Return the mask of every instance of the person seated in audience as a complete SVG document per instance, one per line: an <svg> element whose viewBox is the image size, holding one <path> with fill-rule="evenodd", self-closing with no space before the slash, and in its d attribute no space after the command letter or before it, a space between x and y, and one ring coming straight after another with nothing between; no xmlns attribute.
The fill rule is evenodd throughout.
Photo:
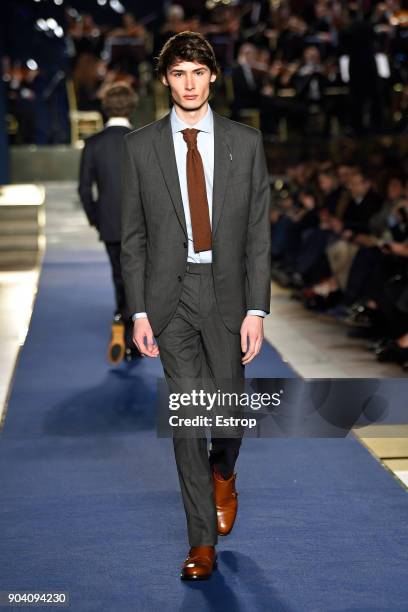
<svg viewBox="0 0 408 612"><path fill-rule="evenodd" d="M316 234L320 221L320 205L315 185L316 164L293 164L288 170L289 186L289 193L285 198L281 198L279 208L272 220L271 235L272 239L273 275L277 276L280 283L286 285L297 284L296 278L299 273L298 264L300 260L305 263L306 252L309 244L316 244Z"/></svg>
<svg viewBox="0 0 408 612"><path fill-rule="evenodd" d="M285 280L285 275L290 275L290 271L293 270L299 250L299 245L308 233L318 226L319 220L316 198L311 188L301 188L299 192L290 198L282 201L282 204L285 210L276 221L272 230L271 236L272 244L272 254L275 259L279 259L279 267L278 278L282 284L289 284L289 280Z"/></svg>
<svg viewBox="0 0 408 612"><path fill-rule="evenodd" d="M388 279L381 287L377 287L377 291L367 292L367 296L364 301L356 303L354 311L347 322L354 327L349 331L349 336L359 338L372 338L376 340L371 347L377 360L383 362L393 362L403 365L404 369L408 369L408 237L402 242L391 241L383 246L383 252L385 257L392 259L395 274ZM408 211L408 200L405 209Z"/></svg>
<svg viewBox="0 0 408 612"><path fill-rule="evenodd" d="M280 53L282 58L283 59L289 62L300 59L306 46L306 41L308 30L307 24L299 15L291 15L288 20L287 24L280 33L277 40L277 49Z"/></svg>
<svg viewBox="0 0 408 612"><path fill-rule="evenodd" d="M169 6L166 12L166 20L162 26L160 30L160 35L166 35L169 37L173 35L183 31L187 29L187 24L185 20L185 15L184 10L182 6L178 4L173 4Z"/></svg>
<svg viewBox="0 0 408 612"><path fill-rule="evenodd" d="M146 29L144 25L137 20L134 15L130 12L125 12L122 17L122 26L118 28L112 29L106 38L130 38L145 39L147 35Z"/></svg>
<svg viewBox="0 0 408 612"><path fill-rule="evenodd" d="M347 200L343 200L342 205L338 207L338 214L328 218L328 225L330 229L325 248L325 254L329 263L330 275L314 289L314 293L325 298L315 298L313 294L307 296L309 308L331 308L339 303L346 286L351 266L359 247L357 235L370 234L370 219L382 206L382 200L373 188L371 180L361 169L354 173L350 178L348 185L350 196Z"/></svg>
<svg viewBox="0 0 408 612"><path fill-rule="evenodd" d="M255 46L249 43L245 43L239 50L237 62L232 71L232 75L233 93L234 97L232 107L232 118L239 121L240 115L240 110L247 108L256 108L259 104L259 94L262 81L256 68L257 58L257 50Z"/></svg>
<svg viewBox="0 0 408 612"><path fill-rule="evenodd" d="M73 82L75 87L77 106L80 111L88 111L101 110L101 104L98 95L98 91L106 76L107 67L106 62L89 53L84 53L79 56L73 72Z"/></svg>
<svg viewBox="0 0 408 612"><path fill-rule="evenodd" d="M296 91L296 96L298 107L301 103L303 112L302 123L302 131L308 127L308 115L322 113L323 132L328 134L329 124L326 118L325 89L328 83L324 66L321 60L319 49L315 46L307 46L304 51L302 61L294 77L294 84Z"/></svg>
<svg viewBox="0 0 408 612"><path fill-rule="evenodd" d="M343 228L342 237L348 239L352 238L357 233L363 233L369 230L369 223L372 216L379 211L382 205L382 201L380 197L373 188L373 184L369 176L362 170L360 170L353 173L349 181L348 186L351 196L349 203L343 215Z"/></svg>
<svg viewBox="0 0 408 612"><path fill-rule="evenodd" d="M173 4L165 9L164 21L158 28L154 35L153 55L156 56L168 38L183 31L191 29L191 25L185 18L185 14L183 6L177 4ZM198 31L200 27L196 27L195 30Z"/></svg>
<svg viewBox="0 0 408 612"><path fill-rule="evenodd" d="M361 246L352 264L347 285L344 293L343 304L348 307L348 316L346 320L352 324L366 322L365 300L376 301L382 293L384 287L390 278L398 274L404 274L406 263L404 256L408 239L408 201L402 194L400 197L388 199L378 214L372 217L370 225L373 231L369 234L360 234L356 236L356 241ZM393 192L395 179L391 178L389 185L389 194Z"/></svg>
<svg viewBox="0 0 408 612"><path fill-rule="evenodd" d="M303 132L303 125L305 113L305 107L303 103L296 98L295 82L296 76L299 66L299 62L287 63L275 58L268 70L263 76L263 83L260 92L259 103L261 126L262 131L266 134L277 134L279 123L281 119L285 119L288 132L294 134ZM282 96L283 89L292 90L292 96Z"/></svg>
<svg viewBox="0 0 408 612"><path fill-rule="evenodd" d="M79 15L75 21L70 23L70 27L69 34L74 44L77 56L79 57L84 53L88 53L93 55L97 58L99 57L103 47L103 39L105 28L101 28L96 24L92 15L87 13Z"/></svg>
<svg viewBox="0 0 408 612"><path fill-rule="evenodd" d="M337 216L338 206L342 207L342 202L348 197L345 187L341 184L338 176L334 168L330 167L329 168L320 170L318 174L318 186L320 190L322 199L321 212L321 218Z"/></svg>
<svg viewBox="0 0 408 612"><path fill-rule="evenodd" d="M323 200L319 208L319 225L303 235L298 243L296 257L291 259L294 263L291 280L287 283L299 287L305 286L304 296L306 305L310 308L328 308L341 297L341 292L345 286L350 265L358 247L353 238L356 231L363 232L371 216L381 207L382 201L372 188L371 183L359 170L351 178L347 192L328 174L320 176L319 183L329 190L332 183L333 194L332 211L328 211ZM281 226L285 223L280 221Z"/></svg>
<svg viewBox="0 0 408 612"><path fill-rule="evenodd" d="M326 57L335 51L338 42L337 38L336 21L336 7L324 0L313 3L313 14L309 21L312 34L308 38L308 42L317 46L322 56Z"/></svg>
<svg viewBox="0 0 408 612"><path fill-rule="evenodd" d="M236 7L220 4L214 8L210 14L210 20L202 25L202 31L206 36L217 35L231 35L232 39L237 39L241 28L241 24L239 14L236 9Z"/></svg>
<svg viewBox="0 0 408 612"><path fill-rule="evenodd" d="M318 222L306 232L302 233L296 246L296 250L290 259L292 265L285 267L287 285L293 285L297 287L312 286L323 278L330 276L330 269L326 254L326 247L335 230L335 220L341 215L349 196L328 162L325 163L326 168L318 171L315 185L314 174L309 175L312 165L297 164L288 169L288 174L292 179L292 183L299 189L302 184L304 188L313 186L316 197ZM278 230L282 235L282 226L289 225L287 220L281 218ZM282 243L282 249L285 250L289 244L286 235ZM286 254L280 255L280 262L289 260ZM272 250L280 245L279 240L275 246L272 239Z"/></svg>
<svg viewBox="0 0 408 612"><path fill-rule="evenodd" d="M306 101L306 103L321 103L323 96L323 91L326 84L326 80L323 73L323 66L318 48L315 46L309 46L304 49L302 61L296 74L295 79L296 88L298 97Z"/></svg>

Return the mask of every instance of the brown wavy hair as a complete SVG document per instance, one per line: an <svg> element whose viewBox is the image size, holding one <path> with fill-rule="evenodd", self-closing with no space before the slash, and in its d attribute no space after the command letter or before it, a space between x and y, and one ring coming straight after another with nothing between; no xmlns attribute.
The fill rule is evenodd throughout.
<svg viewBox="0 0 408 612"><path fill-rule="evenodd" d="M168 71L172 66L181 61L187 61L196 62L205 65L209 68L211 73L218 75L219 71L213 48L201 33L189 31L183 31L169 38L164 45L156 59L156 75L159 80L166 76Z"/></svg>
<svg viewBox="0 0 408 612"><path fill-rule="evenodd" d="M125 82L117 82L108 87L104 92L102 100L102 108L105 114L108 118L113 117L124 117L128 118L132 112L137 102L137 96L132 87Z"/></svg>

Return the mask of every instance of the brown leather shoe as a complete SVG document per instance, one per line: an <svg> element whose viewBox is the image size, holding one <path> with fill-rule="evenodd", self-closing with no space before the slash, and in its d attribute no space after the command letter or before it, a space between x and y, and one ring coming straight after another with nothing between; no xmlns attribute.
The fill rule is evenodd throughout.
<svg viewBox="0 0 408 612"><path fill-rule="evenodd" d="M237 493L235 489L235 482L236 474L233 474L229 479L225 479L213 468L212 475L213 473L214 493L217 516L217 526L218 534L222 536L228 535L232 529L235 521L238 505Z"/></svg>
<svg viewBox="0 0 408 612"><path fill-rule="evenodd" d="M116 321L112 323L111 334L111 338L108 349L108 359L111 364L117 365L124 359L126 346L125 343L125 327L122 321Z"/></svg>
<svg viewBox="0 0 408 612"><path fill-rule="evenodd" d="M214 546L199 546L190 548L189 554L184 562L180 576L182 580L203 580L207 579L211 576L213 569L216 569L217 565L217 558Z"/></svg>

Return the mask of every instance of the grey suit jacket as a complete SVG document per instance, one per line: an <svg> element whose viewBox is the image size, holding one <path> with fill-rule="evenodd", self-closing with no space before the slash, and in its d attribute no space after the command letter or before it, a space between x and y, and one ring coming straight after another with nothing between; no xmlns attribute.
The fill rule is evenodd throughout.
<svg viewBox="0 0 408 612"><path fill-rule="evenodd" d="M158 336L170 320L176 308L180 297L187 259L187 233L170 122L170 114L125 136L122 182L122 238L121 261L129 314L146 311L154 334ZM213 275L217 304L225 325L232 333L238 333L247 309L258 309L270 313L270 190L261 131L228 119L214 112L214 162L212 240Z"/></svg>

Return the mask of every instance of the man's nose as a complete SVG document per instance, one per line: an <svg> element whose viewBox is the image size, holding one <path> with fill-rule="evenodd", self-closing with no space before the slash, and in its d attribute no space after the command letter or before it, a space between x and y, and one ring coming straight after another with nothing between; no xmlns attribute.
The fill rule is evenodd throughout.
<svg viewBox="0 0 408 612"><path fill-rule="evenodd" d="M186 76L186 89L190 90L194 88L194 82L193 77Z"/></svg>

